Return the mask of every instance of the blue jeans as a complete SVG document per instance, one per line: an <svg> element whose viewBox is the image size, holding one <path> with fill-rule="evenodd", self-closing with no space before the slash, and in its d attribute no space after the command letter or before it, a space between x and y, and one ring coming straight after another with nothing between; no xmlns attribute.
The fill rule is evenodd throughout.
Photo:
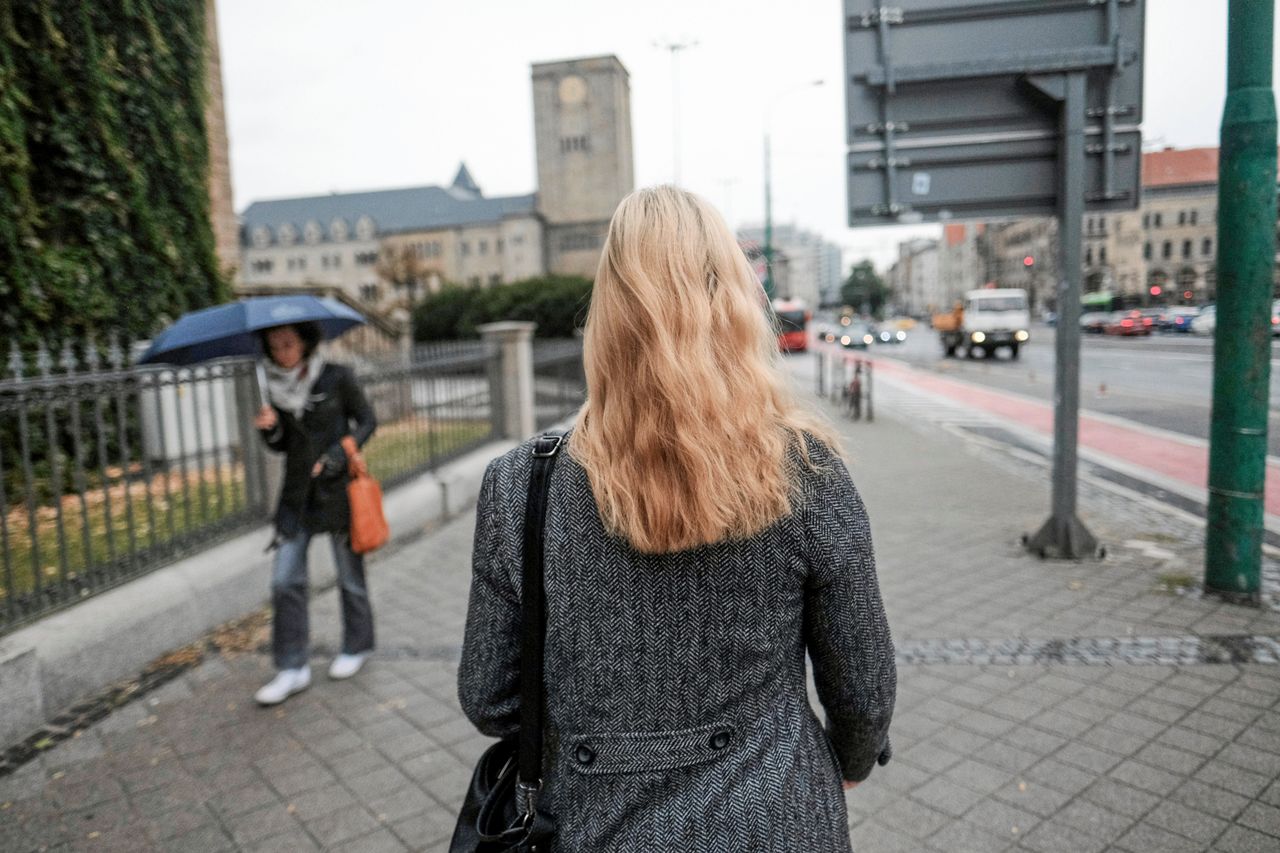
<svg viewBox="0 0 1280 853"><path fill-rule="evenodd" d="M274 613L272 647L276 669L291 669L305 666L309 656L308 581L307 550L313 534L302 531L281 540L277 548L271 586ZM348 654L366 653L374 647L373 617L366 582L363 557L352 552L347 533L332 533L330 537L340 590L343 627L342 652Z"/></svg>

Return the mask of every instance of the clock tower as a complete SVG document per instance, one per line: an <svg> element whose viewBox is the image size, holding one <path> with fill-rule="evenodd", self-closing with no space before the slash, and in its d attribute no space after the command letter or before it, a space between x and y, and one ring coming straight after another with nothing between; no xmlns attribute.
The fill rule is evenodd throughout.
<svg viewBox="0 0 1280 853"><path fill-rule="evenodd" d="M536 151L538 174L538 210L545 222L546 256L550 273L594 277L609 220L621 198L634 189L634 179L628 73L616 56L605 56L535 64L532 68Z"/></svg>

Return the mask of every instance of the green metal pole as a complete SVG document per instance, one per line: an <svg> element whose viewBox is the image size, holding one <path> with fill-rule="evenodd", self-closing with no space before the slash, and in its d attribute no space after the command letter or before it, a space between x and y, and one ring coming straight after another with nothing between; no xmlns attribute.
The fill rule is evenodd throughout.
<svg viewBox="0 0 1280 853"><path fill-rule="evenodd" d="M1272 83L1274 0L1230 0L1228 31L1228 90L1221 128L1218 211L1218 316L1214 348L1214 376L1210 455L1208 521L1206 543L1205 589L1235 600L1260 600L1270 372L1270 320L1276 245L1277 120Z"/></svg>
<svg viewBox="0 0 1280 853"><path fill-rule="evenodd" d="M775 296L775 286L773 266L773 233L771 203L771 146L770 137L767 130L764 139L765 214L764 247L765 271L766 275L764 285L766 296L771 303Z"/></svg>

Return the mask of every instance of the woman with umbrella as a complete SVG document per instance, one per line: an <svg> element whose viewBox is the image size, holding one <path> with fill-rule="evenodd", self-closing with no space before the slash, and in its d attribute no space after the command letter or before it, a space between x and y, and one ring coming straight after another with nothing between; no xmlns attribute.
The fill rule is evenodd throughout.
<svg viewBox="0 0 1280 853"><path fill-rule="evenodd" d="M255 422L269 448L285 454L285 474L276 516L276 554L272 577L273 630L272 647L277 675L254 695L259 704L275 705L309 686L307 551L312 536L329 532L340 587L343 634L342 652L334 658L329 670L330 678L343 679L356 675L374 644L374 625L362 557L353 552L350 542L350 509L346 493L347 460L340 441L349 434L362 446L376 429L375 417L350 368L326 362L317 348L323 334L317 323L306 322L268 328L261 333L269 402L259 410Z"/></svg>

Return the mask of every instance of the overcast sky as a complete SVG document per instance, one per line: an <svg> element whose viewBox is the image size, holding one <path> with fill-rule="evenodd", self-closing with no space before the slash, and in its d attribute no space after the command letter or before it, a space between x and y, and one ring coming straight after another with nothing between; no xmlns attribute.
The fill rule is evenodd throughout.
<svg viewBox="0 0 1280 853"><path fill-rule="evenodd" d="M671 53L654 44L697 41L679 59L680 170L681 184L710 198L736 226L763 220L763 130L767 112L773 132L774 219L813 229L846 248L847 263L867 255L883 266L911 228L848 229L845 220L842 4L836 0L630 0L468 0L364 0L358 3L308 0L217 0L236 210L257 199L449 182L463 160L487 195L522 194L536 189L529 65L534 62L615 53L630 72L637 185L661 183L673 177L673 98ZM1147 0L1144 138L1149 145L1215 146L1225 89L1226 0Z"/></svg>

